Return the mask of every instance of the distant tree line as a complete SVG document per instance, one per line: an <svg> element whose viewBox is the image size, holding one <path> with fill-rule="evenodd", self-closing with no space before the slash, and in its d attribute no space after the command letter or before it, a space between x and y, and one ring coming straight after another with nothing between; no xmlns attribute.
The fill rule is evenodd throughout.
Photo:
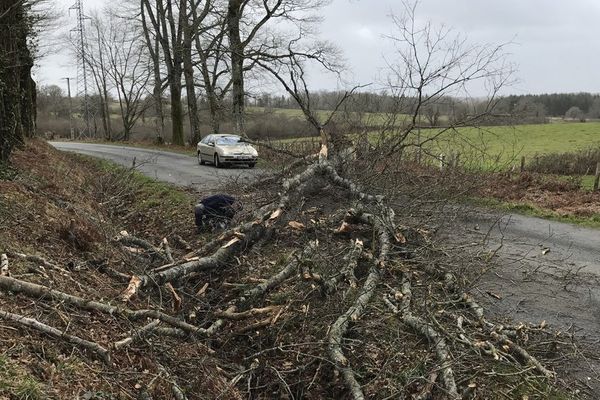
<svg viewBox="0 0 600 400"><path fill-rule="evenodd" d="M576 107L586 114L593 113L595 119L600 113L600 95L582 92L583 93L561 93L530 95L515 95L507 96L503 99L510 113L521 102L525 101L532 103L543 105L548 115L554 117L563 117L571 107Z"/></svg>

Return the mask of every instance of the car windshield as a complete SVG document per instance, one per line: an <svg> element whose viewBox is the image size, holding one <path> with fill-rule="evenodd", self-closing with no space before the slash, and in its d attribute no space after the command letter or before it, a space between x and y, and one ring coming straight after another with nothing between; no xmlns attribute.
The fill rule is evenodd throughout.
<svg viewBox="0 0 600 400"><path fill-rule="evenodd" d="M216 144L219 145L226 145L224 146L230 145L234 145L239 144L243 142L242 138L238 136L226 136L224 137L217 137L216 140Z"/></svg>

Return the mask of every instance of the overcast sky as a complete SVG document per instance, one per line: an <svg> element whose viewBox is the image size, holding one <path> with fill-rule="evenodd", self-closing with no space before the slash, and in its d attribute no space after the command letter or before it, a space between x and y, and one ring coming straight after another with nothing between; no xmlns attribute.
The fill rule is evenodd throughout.
<svg viewBox="0 0 600 400"><path fill-rule="evenodd" d="M430 20L436 24L444 24L466 35L471 43L497 43L513 42L509 47L510 59L517 67L516 77L519 81L503 91L516 94L558 92L600 92L600 0L594 0L436 0L421 0L417 13L420 20ZM384 55L391 52L390 44L382 37L394 32L389 15L402 13L401 0L334 0L323 10L324 22L321 28L322 37L335 43L341 48L350 71L348 80L354 83L369 83L376 80L381 71ZM58 84L65 87L63 76L75 77L76 73L68 53L54 49L51 55L40 59L36 74L40 84ZM75 23L74 13L68 18L67 9L75 0L52 0L65 17L62 22L63 27ZM339 84L330 76L317 76L312 79L315 89L335 89ZM107 0L83 0L86 10L102 6Z"/></svg>

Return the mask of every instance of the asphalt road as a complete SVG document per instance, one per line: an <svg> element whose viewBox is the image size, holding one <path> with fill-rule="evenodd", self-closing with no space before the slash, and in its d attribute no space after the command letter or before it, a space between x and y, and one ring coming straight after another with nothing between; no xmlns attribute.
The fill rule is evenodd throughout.
<svg viewBox="0 0 600 400"><path fill-rule="evenodd" d="M503 214L487 210L471 210L460 217L458 222L468 230L467 236L485 238L489 248L500 248L498 253L516 261L527 261L536 265L547 271L556 270L571 270L586 273L592 273L600 276L600 230L539 218L515 214Z"/></svg>
<svg viewBox="0 0 600 400"><path fill-rule="evenodd" d="M484 272L474 284L473 293L486 310L498 316L536 324L545 320L555 329L568 331L587 342L593 343L593 353L600 357L600 347L595 344L600 342L600 230L564 223L515 214L503 214L483 209L465 209L456 220L442 231L447 242L463 247L467 243L482 243L489 254L493 254L491 268ZM595 389L600 397L600 362L593 365L593 374L599 378L594 385ZM474 245L473 249L482 248Z"/></svg>
<svg viewBox="0 0 600 400"><path fill-rule="evenodd" d="M181 186L191 187L201 193L207 193L216 191L226 182L247 183L261 174L260 169L251 169L244 167L218 169L211 165L199 165L196 158L188 155L142 148L100 144L69 142L49 142L58 149L106 159L128 167L132 165L135 158L136 168L142 173L152 178Z"/></svg>

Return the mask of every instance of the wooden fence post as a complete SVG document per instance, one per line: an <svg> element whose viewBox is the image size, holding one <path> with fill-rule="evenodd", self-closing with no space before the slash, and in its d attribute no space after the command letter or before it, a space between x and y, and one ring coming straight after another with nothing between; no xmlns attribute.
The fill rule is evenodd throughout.
<svg viewBox="0 0 600 400"><path fill-rule="evenodd" d="M598 191L600 183L600 162L598 162L596 166L595 177L593 191Z"/></svg>
<svg viewBox="0 0 600 400"><path fill-rule="evenodd" d="M525 158L524 154L521 158L520 172L522 173L525 172Z"/></svg>
<svg viewBox="0 0 600 400"><path fill-rule="evenodd" d="M445 162L445 157L443 153L441 153L439 157L439 166L441 171L443 171Z"/></svg>
<svg viewBox="0 0 600 400"><path fill-rule="evenodd" d="M458 152L456 152L453 157L453 165L452 165L454 169L458 169L460 157L460 153Z"/></svg>

